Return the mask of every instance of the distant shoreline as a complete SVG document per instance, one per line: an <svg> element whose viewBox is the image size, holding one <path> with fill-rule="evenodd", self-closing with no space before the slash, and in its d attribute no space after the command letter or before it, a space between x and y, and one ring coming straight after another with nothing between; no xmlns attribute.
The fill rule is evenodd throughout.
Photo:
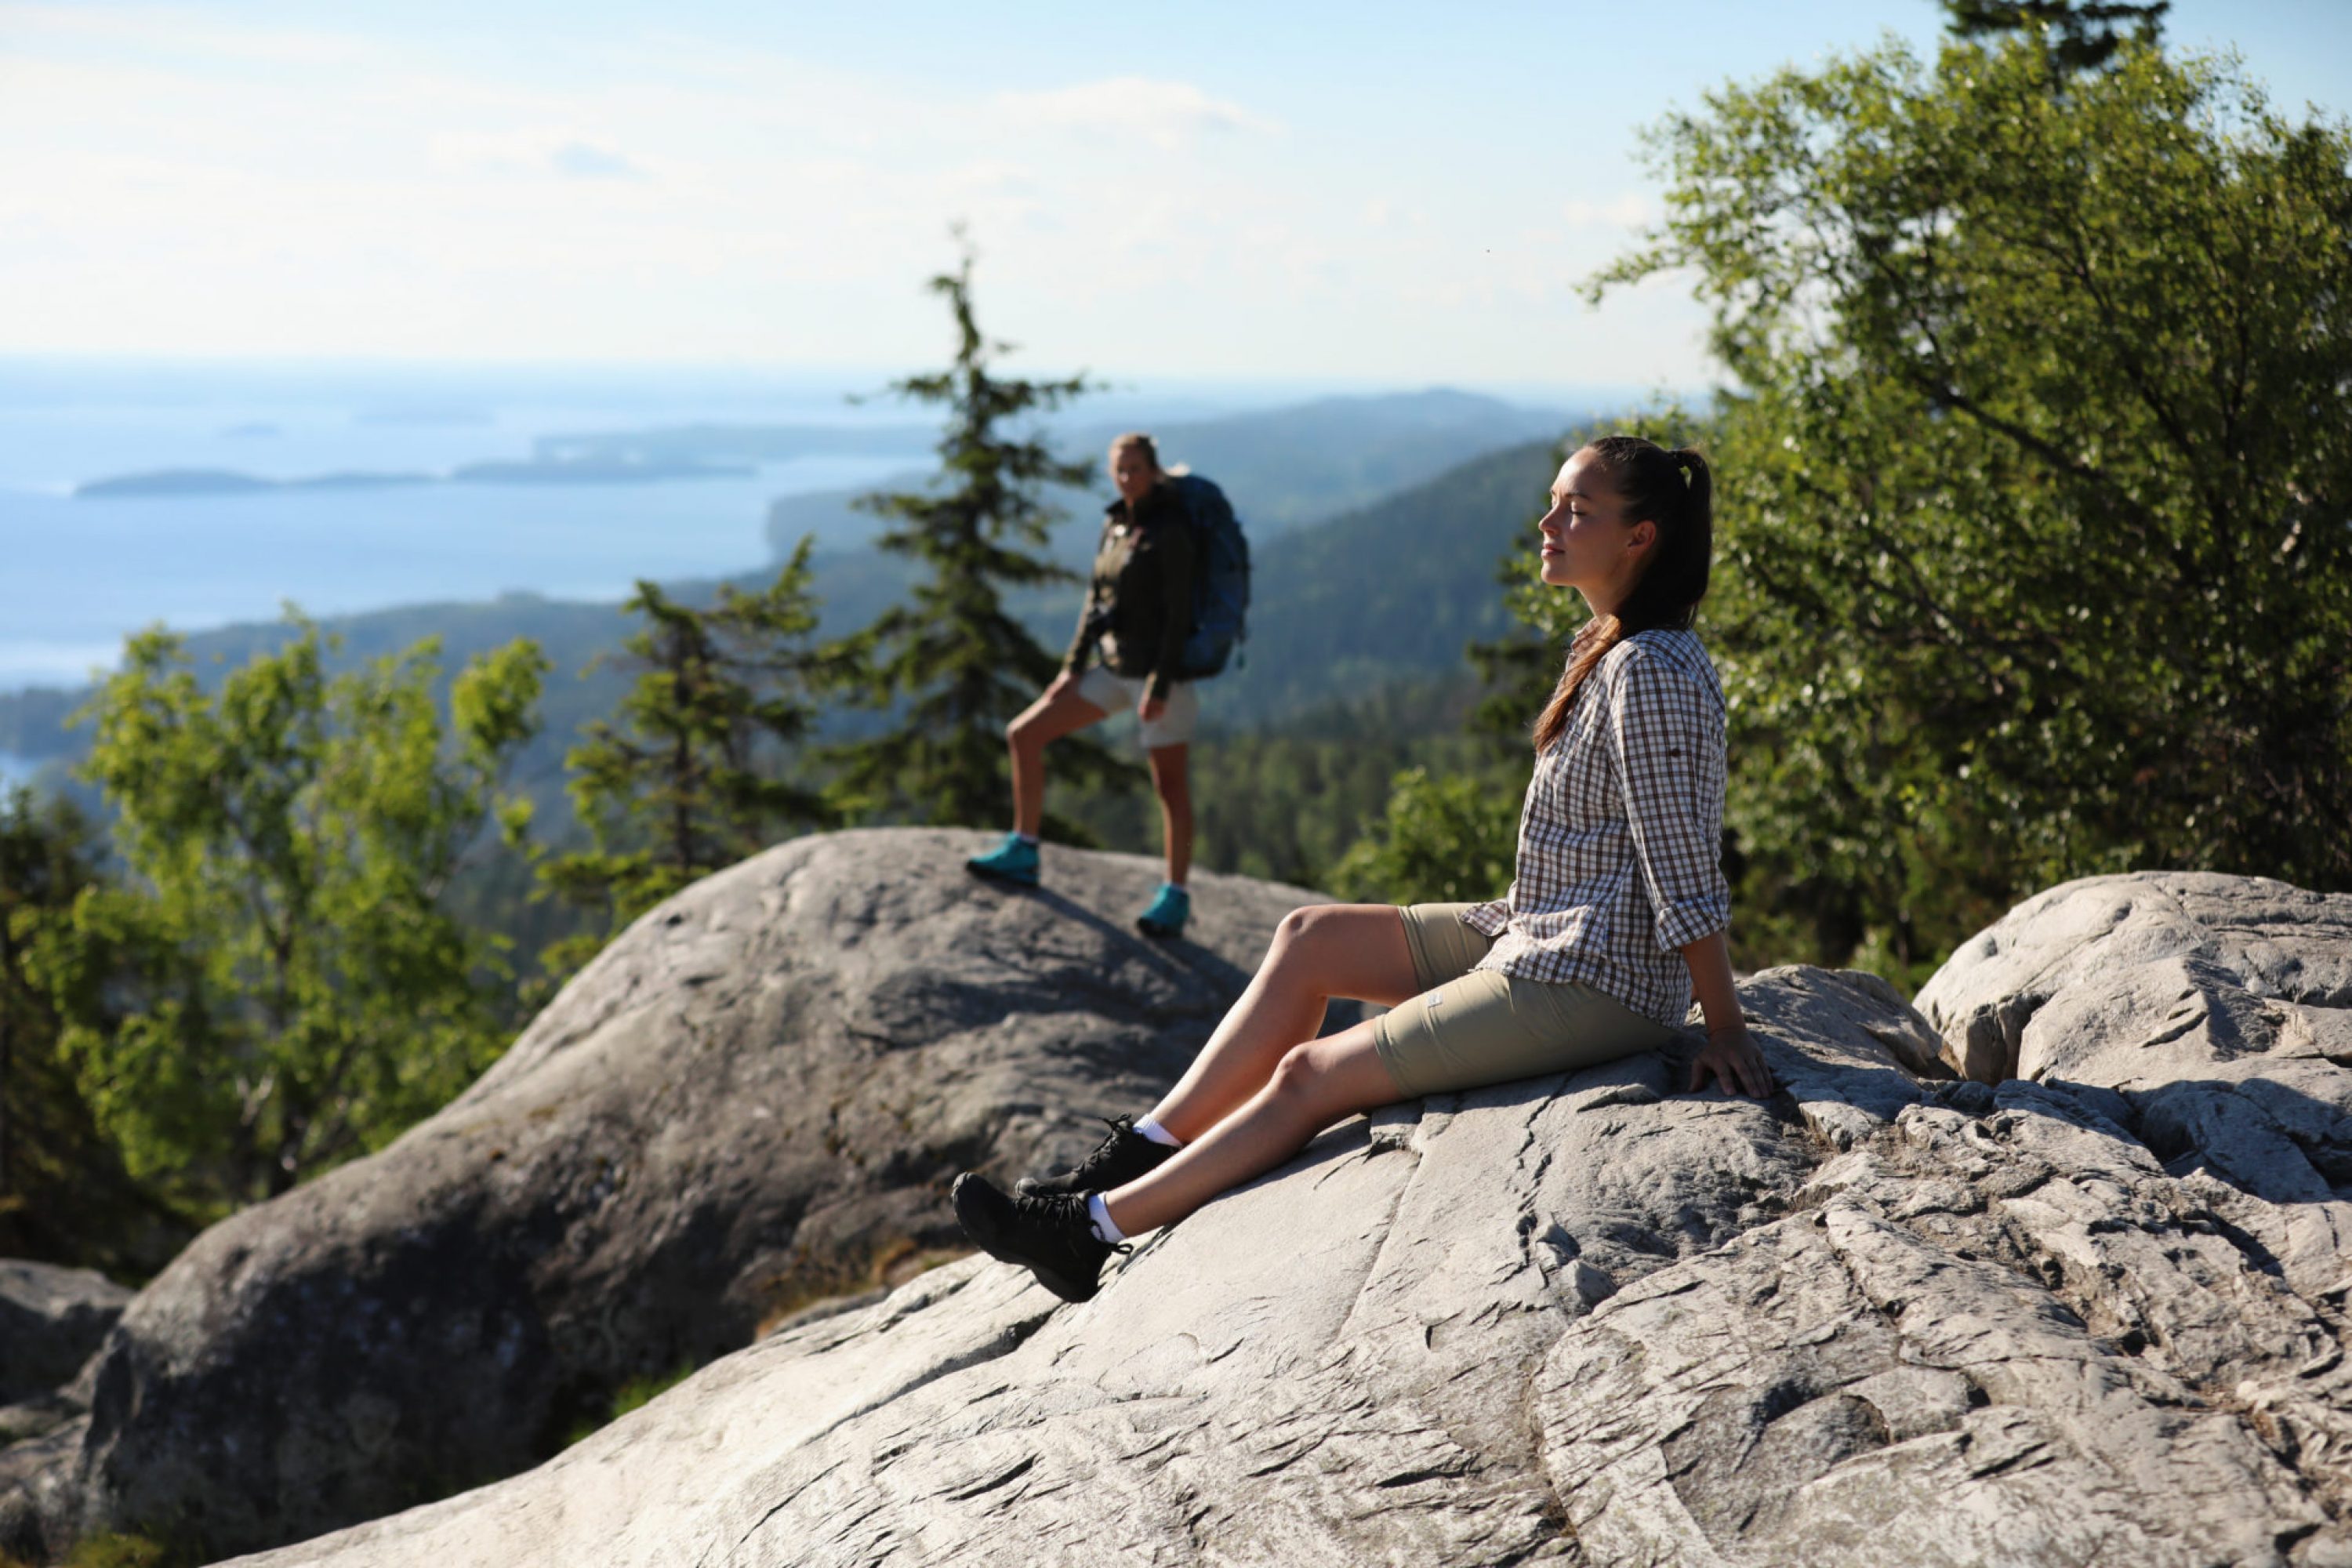
<svg viewBox="0 0 2352 1568"><path fill-rule="evenodd" d="M756 477L756 465L670 460L639 462L597 458L566 458L482 462L464 465L445 473L339 472L279 480L227 469L202 468L150 470L110 477L77 485L70 493L74 500L147 499L331 489L378 489L448 484L504 485L631 485Z"/></svg>
<svg viewBox="0 0 2352 1568"><path fill-rule="evenodd" d="M638 485L757 477L762 465L819 457L919 455L929 448L938 433L927 426L904 425L874 428L799 425L763 426L704 424L644 429L540 436L530 458L472 462L441 472L345 470L290 479L272 479L226 468L181 468L127 472L78 484L70 492L74 500L149 499L442 485Z"/></svg>

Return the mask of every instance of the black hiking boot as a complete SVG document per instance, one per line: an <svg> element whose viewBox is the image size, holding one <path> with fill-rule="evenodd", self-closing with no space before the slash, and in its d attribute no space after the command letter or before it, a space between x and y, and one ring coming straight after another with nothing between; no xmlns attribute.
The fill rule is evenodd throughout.
<svg viewBox="0 0 2352 1568"><path fill-rule="evenodd" d="M1067 1302L1089 1300L1099 1289L1099 1270L1111 1256L1131 1249L1100 1241L1092 1229L1085 1196L1073 1194L1010 1197L977 1173L960 1174L951 1190L951 1200L961 1228L975 1244L999 1260L1028 1268L1039 1283Z"/></svg>
<svg viewBox="0 0 2352 1568"><path fill-rule="evenodd" d="M1124 1115L1105 1121L1112 1130L1110 1135L1075 1168L1059 1175L1023 1178L1015 1185L1016 1194L1026 1196L1109 1192L1150 1172L1178 1152L1176 1148L1153 1142L1134 1131L1133 1118Z"/></svg>

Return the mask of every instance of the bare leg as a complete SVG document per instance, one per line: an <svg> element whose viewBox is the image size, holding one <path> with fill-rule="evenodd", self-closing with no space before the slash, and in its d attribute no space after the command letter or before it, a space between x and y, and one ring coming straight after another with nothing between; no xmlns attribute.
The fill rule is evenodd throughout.
<svg viewBox="0 0 2352 1568"><path fill-rule="evenodd" d="M1154 788L1161 805L1168 881L1181 885L1187 881L1193 836L1193 818L1189 791L1187 746L1181 743L1147 752Z"/></svg>
<svg viewBox="0 0 2352 1568"><path fill-rule="evenodd" d="M1348 1115L1398 1100L1402 1097L1373 1042L1372 1025L1365 1022L1333 1037L1294 1047L1281 1056L1270 1077L1243 1106L1155 1170L1103 1195L1114 1224L1129 1235L1174 1223L1224 1191L1264 1173L1291 1156L1318 1131Z"/></svg>
<svg viewBox="0 0 2352 1568"><path fill-rule="evenodd" d="M1265 1085L1286 1052L1316 1037L1328 999L1337 995L1393 1005L1420 992L1398 910L1390 905L1326 905L1296 910L1283 919L1255 975L1180 1080L1150 1114L1175 1138L1188 1142L1207 1133Z"/></svg>
<svg viewBox="0 0 2352 1568"><path fill-rule="evenodd" d="M1045 777L1043 760L1044 748L1053 741L1088 726L1105 718L1107 711L1078 695L1076 681L1066 678L1058 679L1007 726L1007 742L1012 763L1014 827L1034 837L1038 834L1042 822Z"/></svg>

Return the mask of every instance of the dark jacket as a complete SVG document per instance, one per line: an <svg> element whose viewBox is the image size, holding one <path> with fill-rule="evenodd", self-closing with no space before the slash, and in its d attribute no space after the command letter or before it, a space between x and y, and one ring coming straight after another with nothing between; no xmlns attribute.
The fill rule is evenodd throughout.
<svg viewBox="0 0 2352 1568"><path fill-rule="evenodd" d="M1163 481L1155 485L1131 509L1123 499L1108 509L1087 598L1063 668L1071 672L1082 671L1091 652L1108 636L1103 656L1113 673L1130 679L1149 678L1148 697L1163 701L1178 676L1182 648L1191 630L1196 547L1191 524L1172 487Z"/></svg>

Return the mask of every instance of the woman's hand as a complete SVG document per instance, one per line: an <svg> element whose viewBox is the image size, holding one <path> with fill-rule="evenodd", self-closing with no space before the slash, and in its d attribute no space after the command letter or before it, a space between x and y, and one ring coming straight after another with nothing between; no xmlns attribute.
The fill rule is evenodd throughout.
<svg viewBox="0 0 2352 1568"><path fill-rule="evenodd" d="M1169 704L1165 699L1155 699L1147 694L1139 703L1137 711L1141 721L1148 723L1156 722L1165 712Z"/></svg>
<svg viewBox="0 0 2352 1568"><path fill-rule="evenodd" d="M1053 700L1076 688L1081 679L1079 674L1065 668L1058 672L1043 694L1045 699Z"/></svg>
<svg viewBox="0 0 2352 1568"><path fill-rule="evenodd" d="M1727 1092L1766 1098L1775 1091L1776 1083L1758 1043L1744 1025L1709 1031L1706 1044L1692 1065L1688 1088L1694 1091L1706 1088L1710 1077Z"/></svg>

